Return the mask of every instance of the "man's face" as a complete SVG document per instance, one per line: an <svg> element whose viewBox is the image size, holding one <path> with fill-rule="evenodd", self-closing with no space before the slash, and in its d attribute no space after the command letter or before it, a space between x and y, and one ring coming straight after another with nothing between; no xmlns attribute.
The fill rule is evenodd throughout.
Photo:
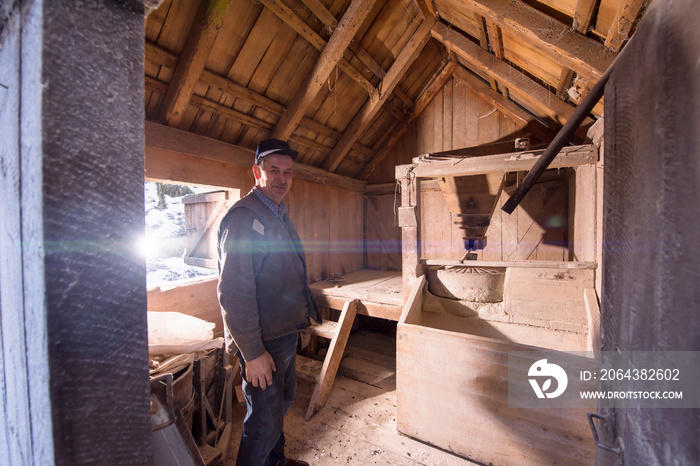
<svg viewBox="0 0 700 466"><path fill-rule="evenodd" d="M271 154L264 157L262 164L263 167L257 165L253 165L253 172L256 180L256 184L267 197L278 205L291 189L292 177L292 171L293 161L290 156L282 154Z"/></svg>

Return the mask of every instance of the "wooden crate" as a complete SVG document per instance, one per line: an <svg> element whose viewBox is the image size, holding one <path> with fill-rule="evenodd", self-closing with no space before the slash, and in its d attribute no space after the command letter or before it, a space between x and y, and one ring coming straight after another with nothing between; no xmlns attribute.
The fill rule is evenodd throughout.
<svg viewBox="0 0 700 466"><path fill-rule="evenodd" d="M580 356L566 355L554 350L586 351L585 340L581 334L543 327L541 320L527 326L525 313L518 322L490 322L475 316L461 316L444 312L430 312L427 291L411 305L407 304L397 329L397 428L402 433L480 463L497 465L594 464L595 446L584 409L565 408L529 409L508 407L508 352L538 350L575 359L576 364L585 367L594 360ZM509 300L507 283L504 298Z"/></svg>

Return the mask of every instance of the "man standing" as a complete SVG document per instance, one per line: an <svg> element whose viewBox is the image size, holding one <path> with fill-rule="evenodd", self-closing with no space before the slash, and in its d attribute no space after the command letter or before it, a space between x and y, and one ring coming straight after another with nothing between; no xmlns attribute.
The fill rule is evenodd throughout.
<svg viewBox="0 0 700 466"><path fill-rule="evenodd" d="M296 385L295 357L298 331L310 326L310 319L320 323L318 310L307 282L305 255L298 235L287 214L287 207L281 202L291 188L293 162L298 154L284 141L269 139L259 143L252 168L256 186L243 198L234 204L221 221L218 234L219 275L218 296L222 311L227 351L240 359L243 377L242 386L247 407L236 465L272 466L306 464L285 458L283 426L284 416L294 400Z"/></svg>

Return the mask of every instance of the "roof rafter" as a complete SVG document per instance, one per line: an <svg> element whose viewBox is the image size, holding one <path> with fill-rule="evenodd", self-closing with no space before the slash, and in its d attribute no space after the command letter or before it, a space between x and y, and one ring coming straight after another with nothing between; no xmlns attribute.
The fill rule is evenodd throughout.
<svg viewBox="0 0 700 466"><path fill-rule="evenodd" d="M464 0L463 4L465 8L485 17L513 35L532 44L539 51L578 73L595 81L599 79L614 59L615 54L600 43L577 32L536 9L522 2L514 2L510 0Z"/></svg>
<svg viewBox="0 0 700 466"><path fill-rule="evenodd" d="M605 46L617 51L621 49L624 44L629 38L634 27L639 21L641 12L652 0L622 0L607 35L605 42Z"/></svg>
<svg viewBox="0 0 700 466"><path fill-rule="evenodd" d="M332 13L318 0L300 0L304 5L332 31L338 26L338 21ZM349 50L378 77L382 79L386 73L383 69L365 49L361 47L358 43L351 41L348 46Z"/></svg>
<svg viewBox="0 0 700 466"><path fill-rule="evenodd" d="M348 153L353 145L371 123L393 91L410 65L415 61L430 37L430 32L437 19L434 17L425 19L400 53L392 65L386 76L379 86L380 91L378 97L374 98L371 97L346 129L343 136L325 161L323 167L327 170L333 172L337 169L343 159Z"/></svg>
<svg viewBox="0 0 700 466"><path fill-rule="evenodd" d="M259 1L269 9L315 48L322 52L326 46L326 41L308 26L305 22L280 0L261 0ZM342 57L338 60L337 64L340 69L363 88L371 95L375 94L376 90L372 84L354 67L346 60Z"/></svg>
<svg viewBox="0 0 700 466"><path fill-rule="evenodd" d="M190 101L195 87L205 66L206 60L220 29L231 0L208 0L201 4L196 16L185 47L176 67L161 107L161 119L172 126L178 126Z"/></svg>
<svg viewBox="0 0 700 466"><path fill-rule="evenodd" d="M434 17L438 17L435 7L432 0L416 0L418 6L424 18Z"/></svg>
<svg viewBox="0 0 700 466"><path fill-rule="evenodd" d="M272 137L283 139L288 139L296 128L311 104L337 64L342 58L344 52L371 10L376 0L353 0L342 17L332 36L324 48L319 58L305 83L304 87L297 92L273 130Z"/></svg>
<svg viewBox="0 0 700 466"><path fill-rule="evenodd" d="M572 28L578 32L585 35L588 31L597 5L600 0L578 0L573 18ZM557 89L557 94L562 100L566 100L568 89L574 77L574 70L564 66L561 72Z"/></svg>
<svg viewBox="0 0 700 466"><path fill-rule="evenodd" d="M578 0L575 11L572 27L578 32L585 34L587 33L597 4L600 0Z"/></svg>
<svg viewBox="0 0 700 466"><path fill-rule="evenodd" d="M547 89L513 67L482 49L460 33L447 27L444 23L439 22L432 28L432 36L454 51L461 58L488 76L493 76L500 82L509 87L511 95L515 96L536 111L551 118L558 123L562 124L573 115L574 108L562 101ZM591 123L589 118L587 123Z"/></svg>

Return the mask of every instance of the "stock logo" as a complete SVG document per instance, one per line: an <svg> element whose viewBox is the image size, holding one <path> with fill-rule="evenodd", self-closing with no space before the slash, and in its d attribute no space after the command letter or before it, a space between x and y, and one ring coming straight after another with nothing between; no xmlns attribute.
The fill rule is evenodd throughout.
<svg viewBox="0 0 700 466"><path fill-rule="evenodd" d="M555 398L561 395L566 389L568 382L568 378L566 372L557 364L548 363L546 359L542 359L533 363L528 372L528 377L534 377L528 379L538 398ZM557 383L556 390L550 391L552 383L552 379L556 379ZM544 379L541 386L538 380L540 378Z"/></svg>

